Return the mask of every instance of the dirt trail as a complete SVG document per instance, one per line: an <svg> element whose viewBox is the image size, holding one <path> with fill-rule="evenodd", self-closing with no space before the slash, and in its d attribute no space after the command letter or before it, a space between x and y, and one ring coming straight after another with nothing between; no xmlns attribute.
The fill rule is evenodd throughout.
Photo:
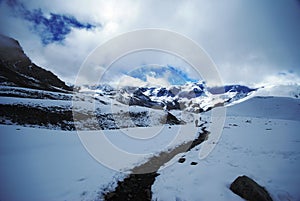
<svg viewBox="0 0 300 201"><path fill-rule="evenodd" d="M208 138L209 133L203 125L199 126L202 127L201 131L196 139L182 144L178 146L172 150L167 152L163 152L158 155L151 158L145 163L132 169L132 173L126 178L122 181L119 181L117 186L115 190L111 192L104 194L104 199L107 201L129 201L151 200L152 195L151 191L151 187L154 182L156 177L159 175L157 172L161 166L168 162L175 156L180 153L188 152L189 151L196 146L200 144ZM145 172L151 172L149 173L143 173Z"/></svg>

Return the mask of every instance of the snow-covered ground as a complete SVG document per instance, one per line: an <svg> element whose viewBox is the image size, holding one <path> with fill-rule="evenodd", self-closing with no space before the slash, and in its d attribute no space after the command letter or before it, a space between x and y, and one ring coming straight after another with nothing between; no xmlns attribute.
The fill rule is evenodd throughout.
<svg viewBox="0 0 300 201"><path fill-rule="evenodd" d="M66 91L66 93L49 91L35 89L19 87L7 86L2 86L1 84L0 89L0 96L18 97L29 98L43 99L47 98L61 100L70 100L72 99L72 95L70 92ZM61 90L63 89L58 89Z"/></svg>
<svg viewBox="0 0 300 201"><path fill-rule="evenodd" d="M109 187L114 187L117 181L123 178L126 174L111 169L97 162L85 149L75 131L65 131L23 127L12 125L0 125L0 178L1 182L0 189L0 200L14 201L21 200L37 201L41 200L45 200L49 201L54 200L94 200L103 189ZM97 140L98 151L104 151L99 155L104 155L117 166L112 167L127 170L140 163L145 162L147 158L159 153L191 139L195 138L195 128L189 125L181 126L163 126L147 128L132 128L117 130L95 131L82 131L81 135L89 135L93 141L104 138L97 138L97 136L103 135L116 146L120 149L135 154L141 154L137 157L129 158L114 158L114 155L102 149L103 142ZM188 131L189 135L183 135L186 131ZM176 135L178 140L173 141ZM143 138L148 140L143 142Z"/></svg>
<svg viewBox="0 0 300 201"><path fill-rule="evenodd" d="M97 195L98 188L111 182L117 173L110 169L103 166L94 160L85 150L75 132L71 132L33 128L28 128L17 126L7 126L1 125L0 144L0 177L1 181L0 190L0 199L13 201L20 200L84 200L87 198L95 198Z"/></svg>
<svg viewBox="0 0 300 201"><path fill-rule="evenodd" d="M244 200L232 193L229 188L234 179L241 175L246 175L252 178L267 189L275 201L300 201L300 195L299 189L300 179L300 136L299 132L300 126L299 122L300 102L299 100L287 98L254 98L249 101L228 108L228 113L222 136L216 147L208 157L203 160L199 160L199 146L184 154L180 154L170 162L175 163L166 168L159 170L160 176L158 176L152 188L154 200L182 200L225 201ZM180 163L176 162L182 156L186 159L184 163ZM196 165L191 165L191 162L196 162Z"/></svg>
<svg viewBox="0 0 300 201"><path fill-rule="evenodd" d="M69 100L60 100L42 99L25 98L11 97L0 97L0 103L3 105L10 105L8 104L14 105L18 104L32 106L52 107L56 107L71 108L72 104L73 103Z"/></svg>
<svg viewBox="0 0 300 201"><path fill-rule="evenodd" d="M48 201L57 200L95 200L103 190L111 189L117 185L117 181L125 177L127 173L121 173L113 169L129 170L135 166L146 161L154 155L172 148L184 142L192 140L198 132L193 122L198 115L177 111L171 111L175 116L192 123L174 126L160 125L154 122L165 113L164 111L135 106L128 107L106 97L90 95L82 99L79 95L72 105L79 108L87 102L92 105L95 98L109 104L98 103L102 113L120 113L128 111L138 112L149 111L154 119L148 128L126 128L118 130L90 131L80 131L80 138L88 144L83 145L75 131L66 131L23 127L15 125L0 125L0 200L44 200ZM229 185L237 176L245 174L255 180L269 191L274 200L280 201L291 200L300 201L299 185L300 181L300 137L299 133L300 125L300 100L286 97L254 97L246 101L228 107L226 121L221 138L213 152L203 160L199 160L199 150L203 144L186 153L180 154L159 170L160 174L152 187L154 200L220 200L224 201L242 200L229 190ZM59 106L65 108L71 108L71 101L63 99L57 100L48 100L24 98L0 97L0 102L4 105L15 104L46 107ZM103 137L125 152L135 154L132 158L122 158L102 148ZM107 167L97 162L97 154L90 155L84 146L89 147L88 143L92 143L90 148L98 153L102 160L110 160L105 164L113 168ZM118 124L129 124L130 117L119 119ZM209 122L209 113L201 117ZM180 157L186 158L184 163L177 162ZM196 166L190 163L197 162Z"/></svg>

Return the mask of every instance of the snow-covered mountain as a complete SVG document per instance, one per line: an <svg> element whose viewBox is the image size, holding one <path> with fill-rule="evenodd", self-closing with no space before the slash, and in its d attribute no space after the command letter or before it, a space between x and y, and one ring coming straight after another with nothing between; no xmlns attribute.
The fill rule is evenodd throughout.
<svg viewBox="0 0 300 201"><path fill-rule="evenodd" d="M190 82L183 85L172 85L168 87L123 87L119 89L115 89L107 84L96 86L86 86L82 91L87 88L96 93L104 95L108 95L112 98L123 104L131 106L132 105L136 105L144 107L168 110L182 110L195 113L204 112L218 106L222 106L239 101L244 98L245 98L257 90L258 89L252 89L248 87L239 85L231 85L218 87L208 88L204 82L196 82L194 83Z"/></svg>
<svg viewBox="0 0 300 201"><path fill-rule="evenodd" d="M283 97L300 98L300 85L296 84L284 85L277 85L271 84L259 88L259 89L256 94L256 96L272 96Z"/></svg>
<svg viewBox="0 0 300 201"><path fill-rule="evenodd" d="M256 90L246 87L237 85L225 87L222 93L219 88L217 89L207 88L205 83L189 83L185 85L171 86L167 88L153 87L148 88L126 87L119 89L115 89L107 84L96 86L82 86L79 91L67 94L65 93L26 88L5 86L0 86L0 123L5 124L17 124L55 129L71 130L80 129L86 130L109 129L115 129L131 127L149 127L164 124L180 124L189 123L195 119L190 117L186 118L182 116L176 117L171 113L191 112L190 116L194 116L202 112L208 111L214 107L228 105L242 100Z"/></svg>

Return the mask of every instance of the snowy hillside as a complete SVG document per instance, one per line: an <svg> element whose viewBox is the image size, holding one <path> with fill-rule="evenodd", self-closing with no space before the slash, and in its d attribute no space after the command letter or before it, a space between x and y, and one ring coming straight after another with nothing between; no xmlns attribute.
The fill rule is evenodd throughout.
<svg viewBox="0 0 300 201"><path fill-rule="evenodd" d="M204 145L200 144L185 153L179 153L170 161L165 164L165 168L161 167L152 187L152 199L157 200L243 200L229 190L229 185L237 176L245 174L256 180L268 190L275 201L291 200L296 201L300 198L298 188L299 182L300 152L299 145L300 139L298 134L299 126L299 119L295 112L300 112L300 103L299 99L269 97L263 98L257 97L238 104L228 107L226 121L221 139L211 154L203 160L199 160L199 149ZM118 182L129 176L128 172L122 173L110 169L100 164L89 155L82 145L75 131L66 131L23 127L11 125L1 125L0 146L1 152L0 159L1 165L0 178L3 183L0 188L0 200L104 200L103 193L111 191L118 186ZM159 136L149 140L148 136L160 130L161 126L149 128L126 128L119 130L108 130L104 133L116 146L124 150L135 153L147 153L157 155L195 138L195 135L200 128L195 127L195 122L182 125L163 126L163 130ZM149 156L142 156L133 160L116 158L112 160L121 169L128 170L145 162ZM36 100L2 97L1 103L20 104L36 104L40 107L54 104L49 101ZM170 142L178 132L179 128L185 134L170 146ZM209 112L201 115L203 122L210 120ZM144 136L145 141L132 138L132 136ZM85 131L88 136L100 132L95 131ZM62 99L61 105L67 106ZM204 123L205 127L209 128L209 124ZM107 157L112 157L108 152ZM123 131L130 135L124 135ZM193 120L198 117L194 115Z"/></svg>
<svg viewBox="0 0 300 201"><path fill-rule="evenodd" d="M287 85L278 85L270 84L263 87L261 87L257 92L257 96L270 96L285 97L300 98L300 86L299 84Z"/></svg>
<svg viewBox="0 0 300 201"><path fill-rule="evenodd" d="M107 96L92 92L85 92L69 94L32 89L12 87L0 87L1 91L0 102L1 113L0 120L0 124L13 124L33 127L54 129L71 130L79 129L80 130L92 130L115 129L131 127L146 127L165 124L177 124L186 123L193 120L185 119L178 119L167 112L159 110L137 106L133 106L129 107Z"/></svg>
<svg viewBox="0 0 300 201"><path fill-rule="evenodd" d="M298 201L300 197L298 186L300 179L299 175L300 159L300 137L299 133L300 125L299 119L300 105L299 99L269 97L271 98L255 98L234 106L228 108L226 121L224 127L222 136L213 152L205 160L199 160L199 149L202 145L193 149L187 153L180 154L171 161L176 163L164 169L158 170L159 175L154 183L152 187L153 194L153 200L202 200L227 201L242 200L240 197L232 193L229 188L231 182L238 176L243 175L247 175L254 179L264 186L270 193L274 201ZM186 159L182 164L178 162L180 158Z"/></svg>

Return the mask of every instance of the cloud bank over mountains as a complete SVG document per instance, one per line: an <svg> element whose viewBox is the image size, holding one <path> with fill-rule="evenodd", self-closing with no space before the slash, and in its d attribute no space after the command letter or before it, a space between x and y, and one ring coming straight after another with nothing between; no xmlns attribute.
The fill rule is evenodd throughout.
<svg viewBox="0 0 300 201"><path fill-rule="evenodd" d="M35 63L52 71L68 82L73 83L80 67L87 56L99 45L119 34L137 29L150 28L161 28L177 32L190 38L199 44L210 56L217 66L224 83L237 83L251 85L257 85L267 82L277 82L289 84L299 83L300 71L300 55L299 51L300 41L300 20L299 3L295 0L284 1L280 0L275 2L270 0L262 1L246 1L230 0L225 2L213 1L144 1L127 0L123 1L99 1L93 0L86 2L76 0L71 2L55 0L51 1L17 0L1 0L0 5L0 32L16 39L20 42L26 53ZM197 79L192 70L179 59L169 59L164 54L160 57L155 53L148 52L139 57L139 64L135 60L135 56L124 63L114 67L113 77L117 80L122 76L130 76L129 72L138 66L149 64L156 64L175 67L184 72L192 79ZM154 63L149 63L152 57L157 57ZM148 75L148 81L156 77ZM136 79L144 80L131 76Z"/></svg>

